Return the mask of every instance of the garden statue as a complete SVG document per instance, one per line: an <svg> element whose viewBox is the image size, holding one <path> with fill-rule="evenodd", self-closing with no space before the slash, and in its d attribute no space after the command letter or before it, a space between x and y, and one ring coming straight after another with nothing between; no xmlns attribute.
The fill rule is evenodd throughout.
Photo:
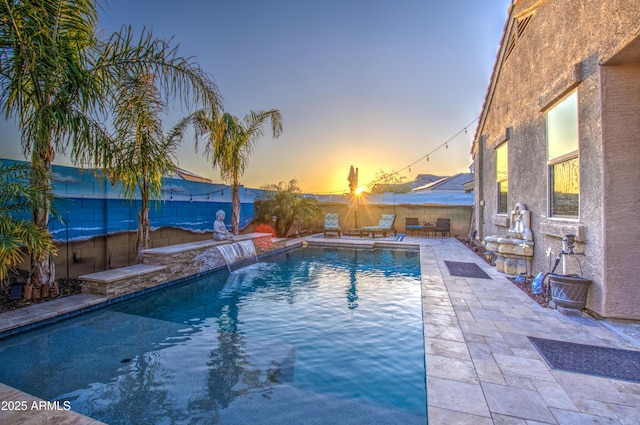
<svg viewBox="0 0 640 425"><path fill-rule="evenodd" d="M213 239L222 241L227 240L233 240L233 236L227 229L225 223L224 225L225 211L219 210L216 214L216 220L213 227Z"/></svg>
<svg viewBox="0 0 640 425"><path fill-rule="evenodd" d="M530 241L533 240L532 233L530 229L530 213L521 202L518 202L511 214L511 227L508 231L509 237L516 239L521 239Z"/></svg>
<svg viewBox="0 0 640 425"><path fill-rule="evenodd" d="M529 278L532 274L531 261L533 254L533 250L534 244L532 232L530 228L531 220L531 216L530 212L523 203L518 202L512 211L510 217L510 225L506 237L497 235L485 236L484 241L487 251L492 253L497 270L508 275L516 276L523 275Z"/></svg>

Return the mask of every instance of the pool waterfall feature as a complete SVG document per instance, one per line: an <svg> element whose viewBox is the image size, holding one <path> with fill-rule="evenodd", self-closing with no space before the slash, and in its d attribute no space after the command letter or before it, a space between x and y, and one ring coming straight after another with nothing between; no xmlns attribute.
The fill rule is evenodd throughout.
<svg viewBox="0 0 640 425"><path fill-rule="evenodd" d="M238 263L244 263L248 262L257 263L258 261L256 250L253 241L249 240L243 240L245 241L240 241L229 244L220 245L216 247L224 259L229 271L232 271L233 266Z"/></svg>
<svg viewBox="0 0 640 425"><path fill-rule="evenodd" d="M255 257L285 248L285 239L272 238L268 233L252 233L236 236L233 242L225 241L206 240L149 249L143 251L144 261L140 264L79 276L83 283L83 293L105 296L111 299L137 292L150 289L173 281L210 272L222 268L230 268L228 261L234 262L242 256L249 255ZM229 252L229 260L224 257L222 252ZM228 248L217 249L228 245Z"/></svg>

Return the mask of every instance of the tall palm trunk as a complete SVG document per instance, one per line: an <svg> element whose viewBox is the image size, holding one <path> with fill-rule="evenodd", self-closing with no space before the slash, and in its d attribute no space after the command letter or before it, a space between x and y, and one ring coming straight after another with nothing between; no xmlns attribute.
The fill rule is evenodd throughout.
<svg viewBox="0 0 640 425"><path fill-rule="evenodd" d="M142 250L149 248L150 236L149 204L149 194L144 185L141 195L141 207L138 216L138 224L136 248L137 254L137 263L142 264L143 262L143 255Z"/></svg>
<svg viewBox="0 0 640 425"><path fill-rule="evenodd" d="M283 233L281 236L285 238L288 237L290 231L294 223L293 219L289 221L288 220L284 227Z"/></svg>
<svg viewBox="0 0 640 425"><path fill-rule="evenodd" d="M239 179L236 174L232 186L232 232L235 236L239 234L239 229L240 211L241 207L240 204L240 188Z"/></svg>
<svg viewBox="0 0 640 425"><path fill-rule="evenodd" d="M54 283L55 275L55 265L50 256L46 253L38 257L32 256L30 264L31 268L30 272L29 283L38 284L45 288L49 288ZM50 152L35 152L32 156L32 167L31 184L35 187L39 188L42 193L49 194L50 190L48 177L50 174L52 162ZM50 207L50 200L44 195L38 205L32 208L32 221L35 226L48 232L48 226Z"/></svg>

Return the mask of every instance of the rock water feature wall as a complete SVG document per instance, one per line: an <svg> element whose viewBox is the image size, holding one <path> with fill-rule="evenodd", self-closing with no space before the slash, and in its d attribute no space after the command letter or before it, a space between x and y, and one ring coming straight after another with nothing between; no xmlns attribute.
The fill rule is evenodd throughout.
<svg viewBox="0 0 640 425"><path fill-rule="evenodd" d="M129 266L90 274L78 277L83 281L83 292L105 296L112 298L156 286L183 278L207 272L227 266L227 261L219 248L224 246L223 251L237 251L240 256L251 255L255 258L259 255L285 247L285 239L273 239L270 234L260 233L254 233L237 236L234 242L207 240L144 250L144 264Z"/></svg>

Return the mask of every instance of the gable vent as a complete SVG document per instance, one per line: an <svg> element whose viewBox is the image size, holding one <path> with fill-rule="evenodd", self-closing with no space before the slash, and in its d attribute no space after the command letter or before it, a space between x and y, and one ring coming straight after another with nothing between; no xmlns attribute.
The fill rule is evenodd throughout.
<svg viewBox="0 0 640 425"><path fill-rule="evenodd" d="M520 38L524 32L530 21L533 15L529 15L517 21L517 28L518 38Z"/></svg>
<svg viewBox="0 0 640 425"><path fill-rule="evenodd" d="M518 40L521 38L531 19L534 14L531 14L521 18L514 18L514 20L510 36L506 45L505 60L507 59L515 48Z"/></svg>

